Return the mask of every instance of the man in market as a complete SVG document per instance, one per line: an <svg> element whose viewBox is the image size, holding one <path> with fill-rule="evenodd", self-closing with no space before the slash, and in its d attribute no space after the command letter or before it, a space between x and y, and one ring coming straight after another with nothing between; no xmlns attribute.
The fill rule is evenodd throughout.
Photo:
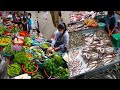
<svg viewBox="0 0 120 90"><path fill-rule="evenodd" d="M118 16L113 12L115 11L108 11L108 13L106 17L106 21L105 19L106 23L106 30L105 28L106 31L109 35L110 36L113 34L118 32Z"/></svg>
<svg viewBox="0 0 120 90"><path fill-rule="evenodd" d="M61 23L56 27L58 28L58 32L55 33L55 37L53 42L52 43L53 45L51 49L51 47L47 50L49 50L48 53L50 50L50 53L53 49L55 51L59 51L63 53L67 52L68 47L69 43L68 45L69 41L69 35L67 30L66 27L65 23Z"/></svg>

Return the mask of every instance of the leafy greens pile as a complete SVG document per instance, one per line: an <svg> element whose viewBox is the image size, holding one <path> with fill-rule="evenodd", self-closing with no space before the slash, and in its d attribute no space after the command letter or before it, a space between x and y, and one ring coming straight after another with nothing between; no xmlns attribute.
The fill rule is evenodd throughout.
<svg viewBox="0 0 120 90"><path fill-rule="evenodd" d="M48 75L55 77L58 79L67 79L69 75L69 70L67 68L63 68L64 64L64 62L62 58L62 56L60 56L56 54L57 55L55 55L49 60L45 60L44 65L46 71Z"/></svg>

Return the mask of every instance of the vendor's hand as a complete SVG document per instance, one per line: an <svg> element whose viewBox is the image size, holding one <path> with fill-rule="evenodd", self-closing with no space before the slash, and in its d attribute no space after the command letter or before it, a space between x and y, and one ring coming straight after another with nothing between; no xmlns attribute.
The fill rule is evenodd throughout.
<svg viewBox="0 0 120 90"><path fill-rule="evenodd" d="M61 48L58 48L60 47L56 48L53 50L57 51Z"/></svg>

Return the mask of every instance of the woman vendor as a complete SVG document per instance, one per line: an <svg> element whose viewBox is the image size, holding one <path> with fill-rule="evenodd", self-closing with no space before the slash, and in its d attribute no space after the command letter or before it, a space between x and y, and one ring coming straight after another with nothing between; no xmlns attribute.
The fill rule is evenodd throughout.
<svg viewBox="0 0 120 90"><path fill-rule="evenodd" d="M114 33L118 32L118 16L113 12L115 11L108 11L108 13L106 17L106 31L109 35L110 36Z"/></svg>
<svg viewBox="0 0 120 90"><path fill-rule="evenodd" d="M57 28L58 28L58 32L55 33L55 37L53 43L52 42L53 45L51 51L53 50L56 51L61 51L62 53L66 52L69 44L68 45L69 41L69 35L67 30L66 27L65 23L60 23Z"/></svg>

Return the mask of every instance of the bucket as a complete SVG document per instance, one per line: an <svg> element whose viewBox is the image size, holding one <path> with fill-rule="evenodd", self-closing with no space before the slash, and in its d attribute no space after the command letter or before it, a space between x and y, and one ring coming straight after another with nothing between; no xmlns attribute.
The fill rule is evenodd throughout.
<svg viewBox="0 0 120 90"><path fill-rule="evenodd" d="M104 30L105 28L105 23L98 23L98 27L100 30Z"/></svg>

